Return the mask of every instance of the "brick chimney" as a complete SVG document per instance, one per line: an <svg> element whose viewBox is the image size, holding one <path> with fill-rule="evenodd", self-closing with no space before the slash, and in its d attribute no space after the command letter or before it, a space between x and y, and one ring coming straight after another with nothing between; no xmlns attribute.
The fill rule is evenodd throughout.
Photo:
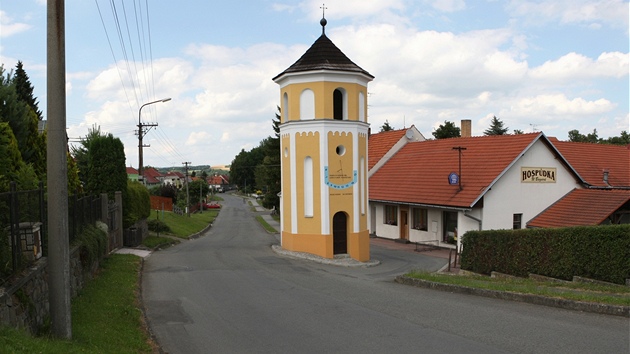
<svg viewBox="0 0 630 354"><path fill-rule="evenodd" d="M461 122L461 137L471 137L472 135L472 123L470 119L462 119Z"/></svg>

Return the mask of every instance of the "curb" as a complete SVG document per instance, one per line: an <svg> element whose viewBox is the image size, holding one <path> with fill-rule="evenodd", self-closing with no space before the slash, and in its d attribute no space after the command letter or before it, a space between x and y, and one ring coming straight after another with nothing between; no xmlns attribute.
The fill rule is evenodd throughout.
<svg viewBox="0 0 630 354"><path fill-rule="evenodd" d="M621 316L630 318L630 306L610 305L554 298L530 294L522 294L518 293L493 290L480 289L463 286L433 282L404 276L398 276L394 279L397 283L425 288L456 293L481 296L498 299L522 302L533 304L585 312L609 315Z"/></svg>

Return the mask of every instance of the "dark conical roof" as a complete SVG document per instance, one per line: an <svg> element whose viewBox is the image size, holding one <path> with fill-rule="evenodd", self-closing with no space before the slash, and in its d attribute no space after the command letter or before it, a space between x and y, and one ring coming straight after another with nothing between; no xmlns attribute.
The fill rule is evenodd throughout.
<svg viewBox="0 0 630 354"><path fill-rule="evenodd" d="M273 79L275 80L288 73L292 73L319 70L326 70L341 71L361 73L373 79L373 76L350 60L325 34L322 34L304 54L292 65Z"/></svg>

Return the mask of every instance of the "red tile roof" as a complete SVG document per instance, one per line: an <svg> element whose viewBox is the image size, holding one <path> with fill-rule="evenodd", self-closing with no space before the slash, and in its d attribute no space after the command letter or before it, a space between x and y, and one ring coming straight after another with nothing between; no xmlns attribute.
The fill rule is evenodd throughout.
<svg viewBox="0 0 630 354"><path fill-rule="evenodd" d="M160 179L158 178L162 177L162 174L154 168L149 167L151 168L145 168L143 171L143 175L145 179L145 183L150 184L156 184L161 183Z"/></svg>
<svg viewBox="0 0 630 354"><path fill-rule="evenodd" d="M549 141L542 133L490 136L442 139L408 143L370 178L370 187L369 196L370 200L386 201L469 208L478 200L519 155L538 140ZM458 185L450 185L448 179L450 172L458 172L458 151L453 147L466 147L462 153L462 165L461 182L463 188L460 192Z"/></svg>
<svg viewBox="0 0 630 354"><path fill-rule="evenodd" d="M402 129L400 130L393 130L370 135L368 141L368 170L370 170L401 138L405 136L407 129Z"/></svg>
<svg viewBox="0 0 630 354"><path fill-rule="evenodd" d="M216 175L207 178L208 184L215 185L229 184L227 176L221 175Z"/></svg>
<svg viewBox="0 0 630 354"><path fill-rule="evenodd" d="M582 178L587 183L592 186L605 187L609 186L603 180L604 170L608 170L608 182L611 186L620 187L630 187L630 145L626 146L604 144L582 143L560 141L554 137L549 139L558 150Z"/></svg>
<svg viewBox="0 0 630 354"><path fill-rule="evenodd" d="M132 167L126 167L126 173L129 174L138 174L138 170Z"/></svg>
<svg viewBox="0 0 630 354"><path fill-rule="evenodd" d="M559 227L587 225L599 225L609 216L625 204L630 202L630 190L613 190L591 189L575 189L535 217L527 223L527 227Z"/></svg>

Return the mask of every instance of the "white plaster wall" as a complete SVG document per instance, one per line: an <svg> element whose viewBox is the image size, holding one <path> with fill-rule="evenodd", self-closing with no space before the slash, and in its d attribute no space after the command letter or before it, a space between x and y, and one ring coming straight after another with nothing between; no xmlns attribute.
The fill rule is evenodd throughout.
<svg viewBox="0 0 630 354"><path fill-rule="evenodd" d="M375 234L379 237L387 238L392 239L398 239L400 236L399 229L397 225L389 225L383 223L384 217L384 205L379 203L373 203L375 207L375 215L371 215L375 220Z"/></svg>
<svg viewBox="0 0 630 354"><path fill-rule="evenodd" d="M572 175L554 156L544 143L537 141L499 180L484 197L484 208L482 217L484 230L495 229L513 229L513 214L523 214L522 221L522 228L531 219L571 190L580 186ZM556 167L556 183L521 183L521 167Z"/></svg>

